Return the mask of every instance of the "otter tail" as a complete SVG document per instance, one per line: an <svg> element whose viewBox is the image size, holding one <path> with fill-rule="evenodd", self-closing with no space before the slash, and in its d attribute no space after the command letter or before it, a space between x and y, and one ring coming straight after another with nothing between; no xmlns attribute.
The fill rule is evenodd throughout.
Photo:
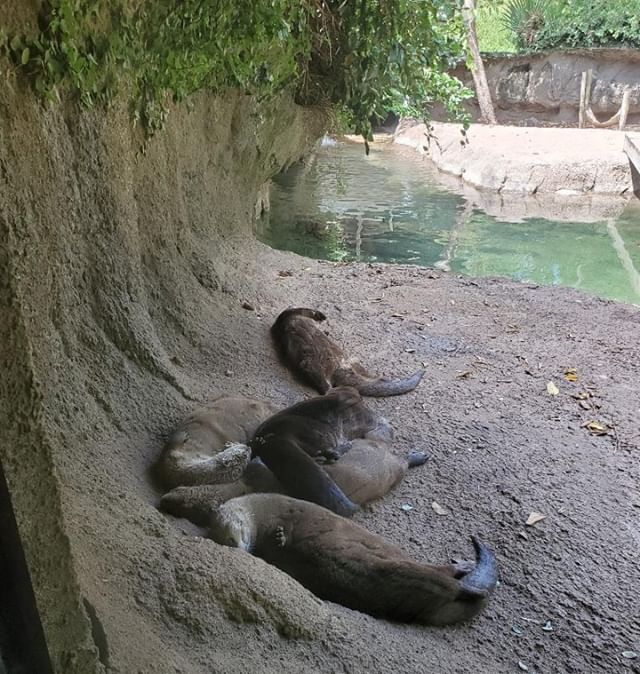
<svg viewBox="0 0 640 674"><path fill-rule="evenodd" d="M472 541L476 552L476 565L473 571L472 571L460 579L460 587L466 594L476 598L483 598L488 596L495 588L498 580L498 567L496 558L494 554L486 545L479 541L476 537L472 537Z"/></svg>
<svg viewBox="0 0 640 674"><path fill-rule="evenodd" d="M337 370L333 377L333 386L351 386L357 389L362 396L382 397L405 394L415 389L422 379L425 371L421 369L409 377L403 379L393 380L389 380L381 378L371 379L350 370Z"/></svg>
<svg viewBox="0 0 640 674"><path fill-rule="evenodd" d="M290 496L318 504L344 517L351 517L358 508L344 493L323 468L322 468L292 440L282 437L272 437L268 439L258 436L252 441L251 446L255 453L272 472Z"/></svg>

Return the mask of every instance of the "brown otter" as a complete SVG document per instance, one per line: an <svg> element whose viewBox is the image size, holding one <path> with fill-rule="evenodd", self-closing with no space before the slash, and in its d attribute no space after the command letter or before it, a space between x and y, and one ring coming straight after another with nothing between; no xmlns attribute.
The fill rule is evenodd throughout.
<svg viewBox="0 0 640 674"><path fill-rule="evenodd" d="M410 467L424 464L428 457L422 452L413 452L403 459L389 451L393 438L393 432L386 420L380 419L377 427L363 438L352 440L350 449L337 462L324 465L324 469L348 498L356 504L361 505L383 497L397 485ZM179 517L184 517L202 526L207 526L214 508L233 498L255 492L272 493L285 493L282 486L268 468L258 459L254 459L247 468L241 479L231 484L178 487L163 496L160 503L161 510Z"/></svg>
<svg viewBox="0 0 640 674"><path fill-rule="evenodd" d="M279 409L273 404L243 397L220 397L209 404L193 411L177 428L168 439L157 467L160 477L167 486L210 484L233 481L240 478L250 459L250 451L248 444L259 425Z"/></svg>
<svg viewBox="0 0 640 674"><path fill-rule="evenodd" d="M398 380L389 380L369 374L356 359L348 359L340 347L335 343L317 327L316 323L327 319L322 312L306 308L292 308L284 311L278 316L271 330L276 347L284 361L322 394L326 393L330 388L340 386L353 386L364 396L387 396L403 394L415 389L425 373L421 370L407 378Z"/></svg>
<svg viewBox="0 0 640 674"><path fill-rule="evenodd" d="M350 516L358 508L312 457L321 457L328 461L336 460L349 449L351 440L366 435L378 426L378 419L366 406L357 390L350 387L337 387L324 396L300 402L274 415L261 424L250 444L252 450L272 472L289 495L317 503L339 514Z"/></svg>
<svg viewBox="0 0 640 674"><path fill-rule="evenodd" d="M466 562L439 566L416 563L404 551L358 525L315 504L275 494L252 494L230 500L217 509L211 522L211 537L219 543L243 549L274 565L294 578L319 597L375 616L401 621L435 625L446 625L469 620L481 611L488 596L496 586L498 571L495 557L489 548L473 538L477 563Z"/></svg>

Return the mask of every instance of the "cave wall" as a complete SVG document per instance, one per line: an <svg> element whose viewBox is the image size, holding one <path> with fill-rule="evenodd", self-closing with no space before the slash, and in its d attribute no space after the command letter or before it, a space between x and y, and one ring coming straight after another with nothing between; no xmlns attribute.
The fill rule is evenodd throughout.
<svg viewBox="0 0 640 674"><path fill-rule="evenodd" d="M246 647L247 633L224 622L267 624L278 633L297 633L327 616L310 594L286 583L255 560L197 538L185 543L154 506L158 495L149 471L165 434L188 407L232 385L224 376L241 346L234 340L232 302L261 295L251 277L251 266L258 264L247 244L258 192L265 180L308 150L325 127L324 113L297 107L287 95L262 105L234 91L222 97L199 95L170 111L167 128L145 144L140 130L133 127L125 102L119 100L108 110L82 110L71 103L44 107L21 82L7 77L0 84L0 354L3 377L0 386L0 450L55 670L63 673L162 671L240 671L234 661Z"/></svg>

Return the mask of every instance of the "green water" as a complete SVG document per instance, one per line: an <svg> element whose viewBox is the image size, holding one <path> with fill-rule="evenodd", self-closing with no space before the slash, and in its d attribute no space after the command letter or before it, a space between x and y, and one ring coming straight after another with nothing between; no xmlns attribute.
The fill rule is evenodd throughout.
<svg viewBox="0 0 640 674"><path fill-rule="evenodd" d="M418 264L473 276L504 276L545 285L571 286L599 296L640 305L640 220L638 209L628 208L621 213L595 222L557 221L536 217L514 222L507 218L491 216L476 207L458 192L443 186L438 177L426 164L388 149L374 147L368 158L360 145L350 144L322 147L306 165L298 165L277 177L271 192L271 210L257 225L257 236L273 247L318 259L375 261Z"/></svg>

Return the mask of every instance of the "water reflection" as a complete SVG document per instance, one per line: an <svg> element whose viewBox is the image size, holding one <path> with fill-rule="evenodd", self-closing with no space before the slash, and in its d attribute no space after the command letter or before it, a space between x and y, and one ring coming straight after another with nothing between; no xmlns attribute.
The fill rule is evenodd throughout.
<svg viewBox="0 0 640 674"><path fill-rule="evenodd" d="M360 145L342 144L321 147L314 156L277 177L271 192L271 212L257 224L258 237L273 246L318 259L379 261L416 264L476 276L506 276L542 284L571 286L604 297L640 304L640 210L615 199L593 201L586 197L534 199L516 198L510 206L506 196L481 194L442 178L427 165L392 150L374 145L368 158ZM541 217L549 207L555 219Z"/></svg>

